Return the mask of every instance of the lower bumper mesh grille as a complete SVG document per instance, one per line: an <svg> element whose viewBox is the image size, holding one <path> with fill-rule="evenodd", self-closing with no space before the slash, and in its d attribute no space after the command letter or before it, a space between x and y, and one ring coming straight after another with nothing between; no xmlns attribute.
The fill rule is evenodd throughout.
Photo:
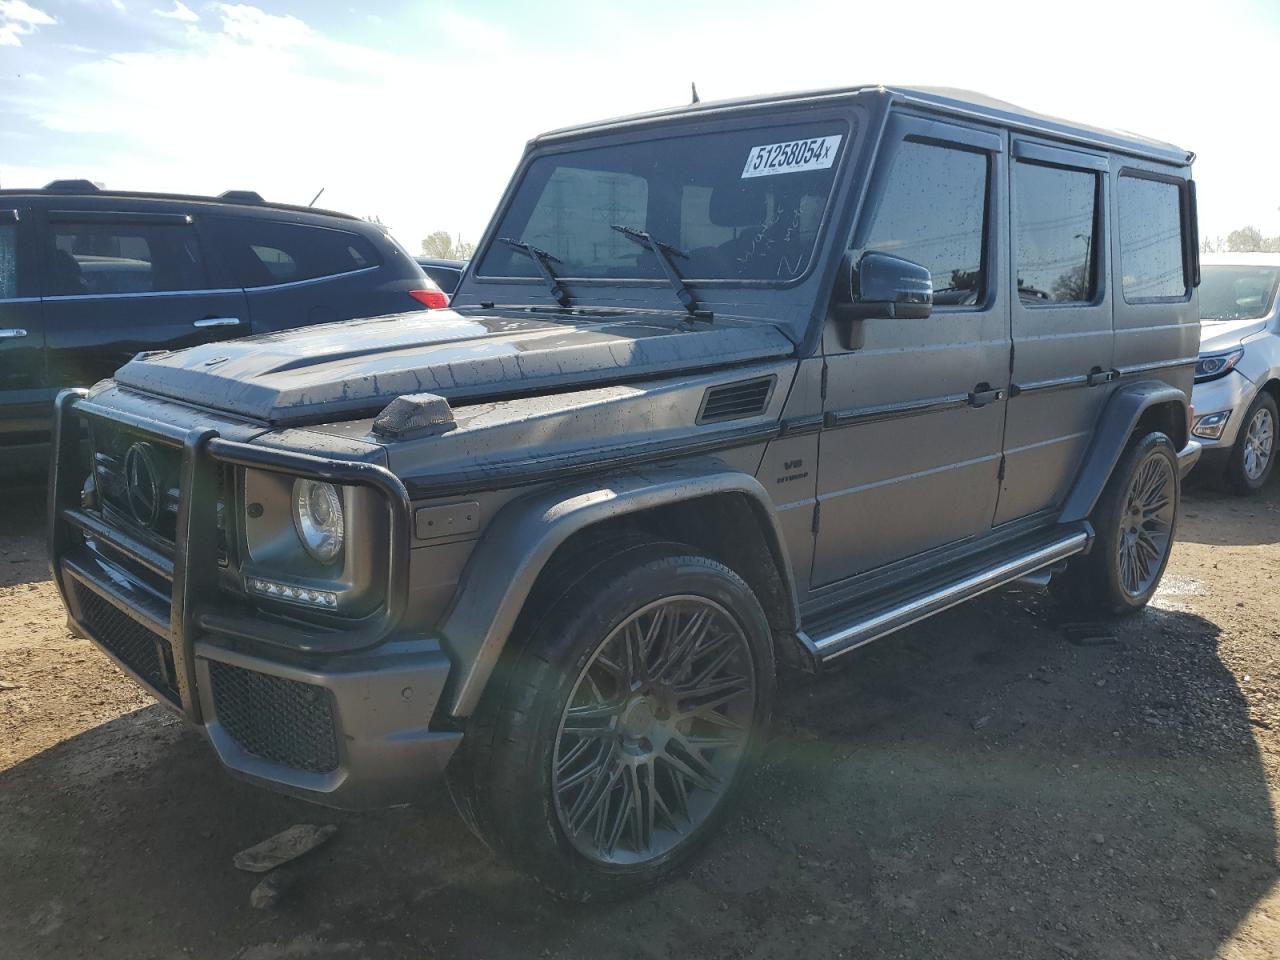
<svg viewBox="0 0 1280 960"><path fill-rule="evenodd" d="M309 772L326 773L338 768L338 755L331 694L322 687L260 673L210 659L209 666L214 705L218 720L230 736L247 752L266 760Z"/></svg>
<svg viewBox="0 0 1280 960"><path fill-rule="evenodd" d="M137 674L175 703L180 701L172 680L172 669L165 656L165 646L167 640L145 627L91 590L77 584L74 588L83 623L93 638Z"/></svg>

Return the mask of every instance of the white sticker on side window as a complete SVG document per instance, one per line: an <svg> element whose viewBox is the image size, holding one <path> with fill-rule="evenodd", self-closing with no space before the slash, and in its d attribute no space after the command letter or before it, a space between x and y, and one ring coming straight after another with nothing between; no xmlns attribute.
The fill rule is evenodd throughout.
<svg viewBox="0 0 1280 960"><path fill-rule="evenodd" d="M740 178L757 177L829 168L833 165L843 135L829 136L751 147Z"/></svg>

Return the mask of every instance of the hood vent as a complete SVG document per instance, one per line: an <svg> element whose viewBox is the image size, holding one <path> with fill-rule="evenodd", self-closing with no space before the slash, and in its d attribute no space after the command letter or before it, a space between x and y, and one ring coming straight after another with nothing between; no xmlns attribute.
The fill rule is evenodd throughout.
<svg viewBox="0 0 1280 960"><path fill-rule="evenodd" d="M767 405L777 378L770 376L709 388L704 396L697 423L717 422L760 415Z"/></svg>

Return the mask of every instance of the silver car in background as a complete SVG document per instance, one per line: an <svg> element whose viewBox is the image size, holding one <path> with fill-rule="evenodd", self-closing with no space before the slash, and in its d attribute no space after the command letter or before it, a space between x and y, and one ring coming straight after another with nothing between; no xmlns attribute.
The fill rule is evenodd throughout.
<svg viewBox="0 0 1280 960"><path fill-rule="evenodd" d="M1210 473L1232 492L1247 496L1263 486L1274 466L1280 392L1280 319L1276 294L1280 279L1280 254L1270 253L1202 254L1202 281L1199 291L1202 332L1192 402L1197 416L1192 431L1204 448L1200 471Z"/></svg>

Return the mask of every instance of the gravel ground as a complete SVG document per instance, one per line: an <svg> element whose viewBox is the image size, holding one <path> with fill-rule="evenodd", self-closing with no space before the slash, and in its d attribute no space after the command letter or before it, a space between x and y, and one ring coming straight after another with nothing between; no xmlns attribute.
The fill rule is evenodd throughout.
<svg viewBox="0 0 1280 960"><path fill-rule="evenodd" d="M0 956L19 958L580 957L818 958L915 957L981 958L1280 957L1280 888L1274 808L1280 784L1280 485L1245 502L1201 491L1187 497L1180 537L1162 593L1146 614L1103 629L1069 629L1069 616L1036 591L996 594L875 644L819 679L787 684L768 756L736 818L689 872L647 898L605 907L565 907L496 861L464 830L441 789L416 808L363 815L336 814L240 785L222 773L201 737L152 704L86 643L68 636L42 551L40 492L7 492L0 507ZM274 910L249 905L256 878L232 867L235 852L299 822L339 824L337 837L293 866L294 886Z"/></svg>

